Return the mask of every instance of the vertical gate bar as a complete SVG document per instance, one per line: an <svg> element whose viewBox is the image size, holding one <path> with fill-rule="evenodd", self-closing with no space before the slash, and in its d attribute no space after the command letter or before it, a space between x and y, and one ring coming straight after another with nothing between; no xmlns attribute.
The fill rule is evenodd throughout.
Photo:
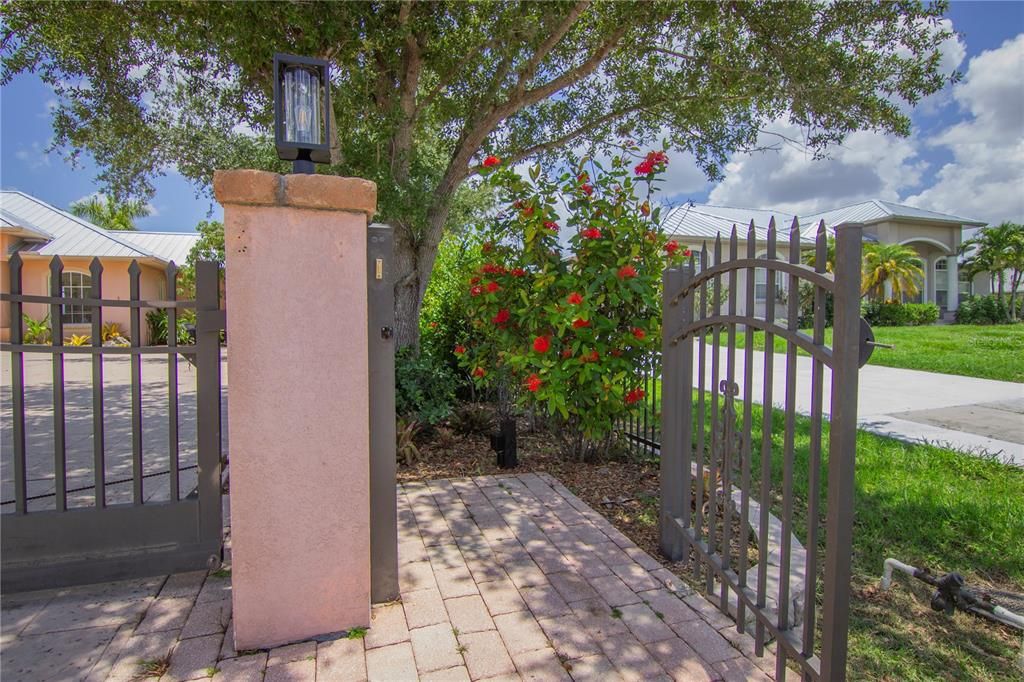
<svg viewBox="0 0 1024 682"><path fill-rule="evenodd" d="M790 576L792 545L793 491L795 435L797 345L791 340L787 342L785 392L785 426L783 448L783 505L781 519L781 529L780 572L779 576L777 624L781 631L790 629L789 615L790 601ZM791 273L788 278L787 295L787 329L793 333L798 330L799 312L799 278ZM789 263L800 263L800 234L798 222L795 217L789 233ZM777 660L777 676L785 674L784 663ZM808 548L809 553L814 548Z"/></svg>
<svg viewBox="0 0 1024 682"><path fill-rule="evenodd" d="M180 497L179 435L178 402L178 358L176 350L177 344L177 306L167 307L167 343L169 350L167 357L168 361L168 439L169 465L169 497L172 502L178 501ZM177 265L172 261L165 268L167 301L176 302Z"/></svg>
<svg viewBox="0 0 1024 682"><path fill-rule="evenodd" d="M758 563L757 606L760 611L766 607L766 593L768 550L769 511L771 490L773 411L772 407L774 372L774 334L770 331L775 319L775 271L773 263L776 257L776 229L774 216L770 219L767 237L767 250L764 260L766 273L765 318L768 327L765 332L763 381L762 414L761 469L758 545L759 559ZM763 624L758 618L755 630L755 654L762 657L765 632ZM777 656L785 656L783 647L777 647Z"/></svg>
<svg viewBox="0 0 1024 682"><path fill-rule="evenodd" d="M749 496L751 481L750 466L751 462L752 418L753 384L752 384L754 329L750 324L745 324L745 331L743 391L744 412L743 416L741 456L741 482L740 527L738 569L738 585L742 588L747 587L747 570L748 566L747 545L750 537L749 510ZM744 315L748 318L754 318L755 295L754 268L748 267L745 273L745 302ZM756 257L756 235L754 222L750 221L746 241L746 258L752 260ZM744 599L737 598L737 632L745 632L746 606Z"/></svg>
<svg viewBox="0 0 1024 682"><path fill-rule="evenodd" d="M54 352L52 356L53 386L54 475L55 489L55 507L57 511L65 511L67 507L66 482L66 447L64 365L64 353ZM63 346L63 306L59 303L51 303L52 344L55 348ZM50 293L52 297L62 298L62 284L63 264L59 256L54 256L50 263Z"/></svg>
<svg viewBox="0 0 1024 682"><path fill-rule="evenodd" d="M846 679L847 642L851 572L851 559L859 356L859 315L861 244L863 226L858 224L844 224L836 227L836 256L834 285L833 364L831 396L826 534L825 577L822 613L823 626L821 664L821 679L840 682Z"/></svg>
<svg viewBox="0 0 1024 682"><path fill-rule="evenodd" d="M645 442L648 437L648 416L649 406L648 397L650 393L648 385L649 377L649 368L645 366L642 375L642 385L644 394L642 416L642 429L641 431L644 441L642 441L642 449L647 453L647 446Z"/></svg>
<svg viewBox="0 0 1024 682"><path fill-rule="evenodd" d="M382 330L394 326L394 304L393 227L374 223L368 227L367 246L368 268L368 331L370 454L370 530L371 602L376 603L393 600L400 596L398 573L398 554L395 409L395 341Z"/></svg>
<svg viewBox="0 0 1024 682"><path fill-rule="evenodd" d="M11 370L12 414L13 420L12 433L15 507L15 513L19 515L27 513L26 443L24 392L24 362L23 353L19 350L11 351ZM23 343L23 303L19 300L10 302L10 337L12 345L19 346ZM12 296L22 296L22 259L16 251L9 259L9 290Z"/></svg>
<svg viewBox="0 0 1024 682"><path fill-rule="evenodd" d="M94 506L99 509L106 507L105 488L105 447L104 414L104 390L103 383L104 371L102 351L97 351L92 357L92 402L94 493ZM103 268L99 258L95 256L90 265L91 281L90 297L99 301L102 297L102 276ZM92 346L102 348L103 305L97 302L92 309Z"/></svg>
<svg viewBox="0 0 1024 682"><path fill-rule="evenodd" d="M197 387L196 400L198 485L199 503L199 539L202 544L215 548L219 556L223 532L221 497L221 387L220 333L223 328L220 306L220 269L217 262L199 260L196 264L196 365Z"/></svg>
<svg viewBox="0 0 1024 682"><path fill-rule="evenodd" d="M692 338L673 341L678 329L686 325L685 306L689 301L674 299L676 294L688 280L684 269L668 268L663 273L662 339L663 385L662 389L660 475L661 489L660 542L661 550L674 561L684 558L690 549L685 537L676 523L676 519L681 519L685 526L689 518L689 473L686 452L690 446L687 435L692 431L692 423L688 429L683 416L689 414L683 392L692 393L692 362L688 373L684 359L686 346L690 347L690 357L692 361Z"/></svg>
<svg viewBox="0 0 1024 682"><path fill-rule="evenodd" d="M703 510L706 439L705 434L706 399L705 394L706 376L706 327L701 326L699 330L698 349L698 386L696 427L697 431L697 451L696 455L697 469L695 480L696 487L694 537L697 542L702 541L704 516ZM707 281L700 283L697 317L702 321L707 318ZM708 257L706 241L702 246L700 258L700 273L708 269ZM693 569L695 578L700 580L701 562L699 553L693 552Z"/></svg>
<svg viewBox="0 0 1024 682"><path fill-rule="evenodd" d="M685 529L690 530L692 518L691 509L693 497L693 472L692 468L693 456L693 353L694 338L692 333L682 340L682 347L680 354L680 376L678 382L678 398L681 410L677 413L680 425L681 461L683 475L682 524ZM693 288L689 288L680 301L683 326L689 326L694 321L694 305L695 297ZM695 261L692 252L688 262L683 268L682 285L689 286L695 274ZM685 561L690 550L688 541L680 558ZM689 533L684 538L689 541Z"/></svg>
<svg viewBox="0 0 1024 682"><path fill-rule="evenodd" d="M723 416L725 420L723 427L723 436L722 487L723 491L722 564L725 571L729 571L731 567L730 559L732 544L731 530L732 518L732 503L731 499L734 438L736 429L734 405L735 364L736 324L730 321L728 328L726 373L727 389L723 396ZM734 318L737 313L737 298L738 274L736 269L730 269L728 277L728 314ZM729 246L729 260L734 263L738 257L738 241L736 225L734 224L730 235ZM720 607L723 612L728 614L728 605L729 589L727 581L723 579L721 584Z"/></svg>
<svg viewBox="0 0 1024 682"><path fill-rule="evenodd" d="M806 658L814 655L817 585L817 553L820 504L820 474L822 430L823 365L818 359L812 359L810 434L808 473L808 502L805 577L802 653ZM815 346L823 346L826 311L826 289L814 284L813 321L813 342ZM827 249L827 236L823 220L817 230L815 246L815 272L826 273Z"/></svg>
<svg viewBox="0 0 1024 682"><path fill-rule="evenodd" d="M133 351L130 357L132 448L133 478L133 504L140 506L143 502L143 477L142 432L141 383L141 356L137 349L141 347L141 308L137 305L140 300L140 280L141 268L134 258L128 268L131 308L130 313L131 346Z"/></svg>
<svg viewBox="0 0 1024 682"><path fill-rule="evenodd" d="M720 342L721 325L717 324L712 327L711 386L710 418L711 444L709 455L709 481L708 485L709 509L707 514L708 528L708 554L714 554L716 550L718 505L719 458L722 448L719 419ZM712 317L718 317L721 313L721 278L717 274L713 277L712 292ZM715 238L714 251L714 267L722 263L722 248L720 234ZM709 596L714 594L714 573L709 562L706 578L706 590Z"/></svg>

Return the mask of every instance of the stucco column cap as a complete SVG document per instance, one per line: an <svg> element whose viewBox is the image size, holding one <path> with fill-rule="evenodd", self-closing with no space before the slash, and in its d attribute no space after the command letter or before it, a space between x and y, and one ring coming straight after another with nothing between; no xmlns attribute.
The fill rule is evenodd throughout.
<svg viewBox="0 0 1024 682"><path fill-rule="evenodd" d="M375 183L366 179L314 174L294 174L282 175L272 172L249 169L232 170L215 170L213 181L215 198L223 205L247 205L280 206L335 211L347 211L363 213L370 219L377 210L377 189Z"/></svg>

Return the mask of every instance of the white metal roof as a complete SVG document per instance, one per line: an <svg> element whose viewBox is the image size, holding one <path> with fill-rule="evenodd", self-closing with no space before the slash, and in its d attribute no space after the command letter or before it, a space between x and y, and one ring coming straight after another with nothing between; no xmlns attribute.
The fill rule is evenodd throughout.
<svg viewBox="0 0 1024 682"><path fill-rule="evenodd" d="M832 234L834 226L847 222L871 223L894 219L907 219L964 226L980 226L986 223L956 216L934 212L880 200L872 200L853 205L819 213L799 217L782 211L715 206L699 204L686 204L673 209L665 219L664 226L667 232L678 236L702 239L713 239L717 236L727 239L734 224L741 237L745 236L750 222L754 220L756 236L759 241L765 240L769 222L774 216L780 239L784 239L794 219L798 219L803 243L812 243L820 221L824 221L828 233Z"/></svg>
<svg viewBox="0 0 1024 682"><path fill-rule="evenodd" d="M827 211L807 216L809 220L825 220L827 225L834 225L846 222L872 223L893 219L906 219L948 223L964 226L985 226L987 222L917 208L892 202L880 200L872 200Z"/></svg>
<svg viewBox="0 0 1024 682"><path fill-rule="evenodd" d="M739 238L745 238L751 221L754 222L756 240L767 241L767 233L771 219L775 219L778 242L787 240L795 216L781 211L712 206L697 204L688 204L676 208L666 217L663 226L668 233L684 237L690 237L713 240L717 236L727 239L735 225ZM799 220L802 244L813 244L818 227L818 221Z"/></svg>
<svg viewBox="0 0 1024 682"><path fill-rule="evenodd" d="M137 231L131 232L126 231L118 233L119 238L138 248L154 255L165 262L173 261L178 265L184 264L191 250L199 239L199 235L194 233Z"/></svg>
<svg viewBox="0 0 1024 682"><path fill-rule="evenodd" d="M104 229L20 191L5 190L0 193L0 222L4 227L26 229L35 233L42 240L21 243L20 250L44 256L138 258L151 258L165 263L173 260L178 263L183 263L192 246L199 238L198 234L182 233L178 234L112 231Z"/></svg>

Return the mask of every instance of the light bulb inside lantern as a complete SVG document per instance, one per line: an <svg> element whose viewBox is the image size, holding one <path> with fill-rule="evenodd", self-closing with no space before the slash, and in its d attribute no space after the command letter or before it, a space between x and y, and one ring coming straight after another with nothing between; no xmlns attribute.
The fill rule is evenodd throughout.
<svg viewBox="0 0 1024 682"><path fill-rule="evenodd" d="M317 70L301 66L293 66L286 69L284 73L285 116L285 137L289 142L311 144L323 144L320 121L320 79Z"/></svg>

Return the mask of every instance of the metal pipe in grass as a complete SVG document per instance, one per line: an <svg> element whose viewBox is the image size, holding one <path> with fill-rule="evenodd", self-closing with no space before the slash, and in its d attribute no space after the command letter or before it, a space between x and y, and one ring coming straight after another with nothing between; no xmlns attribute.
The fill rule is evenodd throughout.
<svg viewBox="0 0 1024 682"><path fill-rule="evenodd" d="M936 588L931 600L931 606L934 610L944 611L949 615L957 607L970 614L990 619L1011 627L1024 631L1024 616L1015 613L993 602L990 595L983 593L980 597L973 591L965 587L963 577L957 573L950 573L937 577L925 569L920 569L892 558L886 558L880 587L884 591L891 587L893 570L897 570L911 576ZM1006 596L1018 601L1024 601L1024 595L1005 593Z"/></svg>

